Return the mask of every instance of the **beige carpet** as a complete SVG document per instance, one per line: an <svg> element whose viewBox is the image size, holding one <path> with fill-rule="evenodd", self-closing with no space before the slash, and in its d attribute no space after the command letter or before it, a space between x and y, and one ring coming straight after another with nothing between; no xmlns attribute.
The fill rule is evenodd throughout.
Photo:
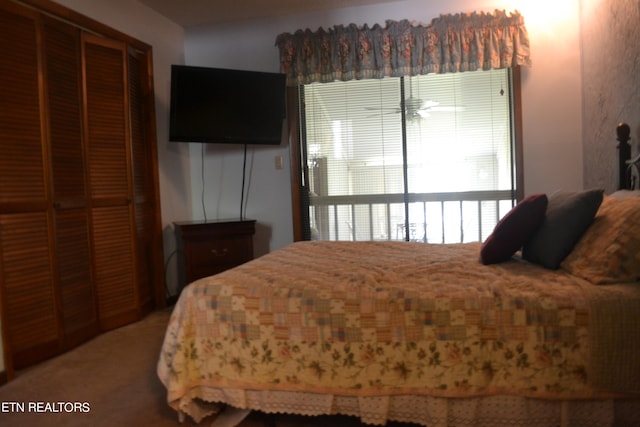
<svg viewBox="0 0 640 427"><path fill-rule="evenodd" d="M126 427L133 426L194 426L195 422L188 420L180 425L176 414L166 403L165 389L156 375L156 366L170 310L162 310L151 314L141 321L101 335L71 351L28 369L18 372L15 379L0 388L0 425L15 426L91 426L95 427L110 426ZM241 427L274 426L278 427L363 426L356 419L349 417L319 417L315 418L281 415L273 417L258 413L252 413L242 422ZM213 419L205 419L199 425L210 426ZM73 409L75 404L79 411L67 413L64 409ZM401 426L398 422L388 425Z"/></svg>
<svg viewBox="0 0 640 427"><path fill-rule="evenodd" d="M0 425L45 426L128 426L141 425L170 426L178 424L176 414L166 405L163 387L155 374L155 367L170 311L162 310L151 314L141 321L101 335L71 351L23 371L18 372L15 379L0 388L0 402L18 402L24 404L24 412L0 413ZM29 412L29 404L37 406L38 402L87 403L76 413L55 412ZM34 407L36 411L50 409L43 405Z"/></svg>

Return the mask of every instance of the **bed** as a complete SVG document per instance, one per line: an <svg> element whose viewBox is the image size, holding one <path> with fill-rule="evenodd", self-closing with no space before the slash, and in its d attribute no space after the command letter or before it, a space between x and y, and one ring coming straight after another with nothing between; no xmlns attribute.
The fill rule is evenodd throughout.
<svg viewBox="0 0 640 427"><path fill-rule="evenodd" d="M640 196L620 183L620 190L607 196L599 189L531 195L521 202L503 218L484 243L432 244L409 242L297 242L228 271L193 282L183 290L170 319L157 368L160 379L167 388L167 401L183 420L187 416L197 421L230 408L315 416L331 414L351 415L368 424L383 425L390 420L428 426L640 426Z"/></svg>

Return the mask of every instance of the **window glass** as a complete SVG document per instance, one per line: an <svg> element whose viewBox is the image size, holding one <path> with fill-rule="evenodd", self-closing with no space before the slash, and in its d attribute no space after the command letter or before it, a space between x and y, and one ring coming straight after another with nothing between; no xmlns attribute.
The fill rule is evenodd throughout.
<svg viewBox="0 0 640 427"><path fill-rule="evenodd" d="M458 242L484 240L499 219L514 204L515 174L511 117L509 70L494 70L461 73L327 83L314 83L303 87L304 105L302 119L307 164L309 168L310 224L312 238L338 240L409 240L435 242Z"/></svg>

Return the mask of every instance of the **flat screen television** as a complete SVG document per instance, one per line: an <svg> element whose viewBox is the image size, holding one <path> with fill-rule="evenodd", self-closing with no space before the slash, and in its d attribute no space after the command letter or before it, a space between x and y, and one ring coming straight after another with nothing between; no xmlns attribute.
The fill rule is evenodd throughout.
<svg viewBox="0 0 640 427"><path fill-rule="evenodd" d="M265 144L276 145L280 144L286 111L285 74L180 65L172 65L171 77L170 126L170 140L178 142L192 142L238 144Z"/></svg>

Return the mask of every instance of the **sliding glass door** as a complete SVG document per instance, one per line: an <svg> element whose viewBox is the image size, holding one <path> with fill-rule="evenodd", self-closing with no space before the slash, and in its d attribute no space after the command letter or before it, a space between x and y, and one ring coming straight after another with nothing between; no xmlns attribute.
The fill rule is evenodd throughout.
<svg viewBox="0 0 640 427"><path fill-rule="evenodd" d="M492 230L499 218L513 206L518 194L513 115L512 79L509 69L461 73L313 84L302 87L300 91L300 125L302 161L307 170L304 182L309 196L303 209L308 210L308 219L305 223L307 238L326 240L406 240L447 243L483 240Z"/></svg>

